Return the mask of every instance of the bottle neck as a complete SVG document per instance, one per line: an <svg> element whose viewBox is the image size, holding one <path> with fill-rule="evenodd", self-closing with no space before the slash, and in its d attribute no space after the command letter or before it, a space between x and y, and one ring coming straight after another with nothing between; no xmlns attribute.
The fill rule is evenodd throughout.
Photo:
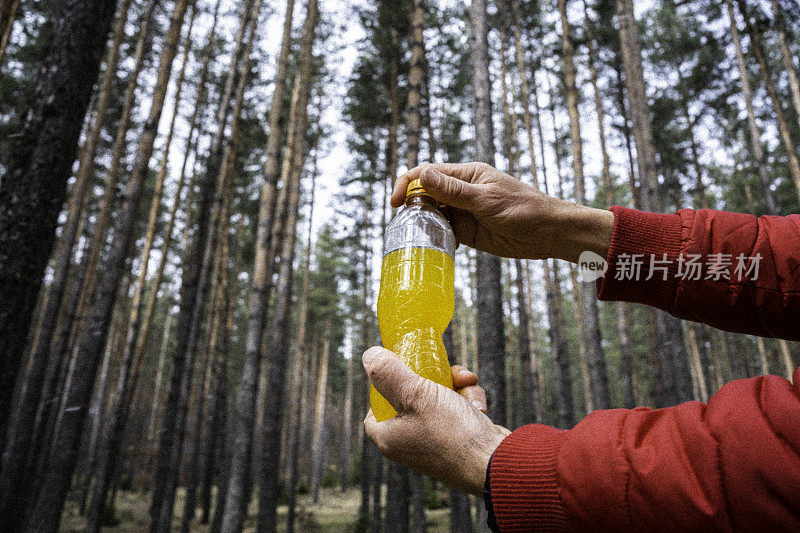
<svg viewBox="0 0 800 533"><path fill-rule="evenodd" d="M406 206L419 205L429 205L433 207L437 207L437 202L430 196L426 194L417 194L406 198L405 203Z"/></svg>

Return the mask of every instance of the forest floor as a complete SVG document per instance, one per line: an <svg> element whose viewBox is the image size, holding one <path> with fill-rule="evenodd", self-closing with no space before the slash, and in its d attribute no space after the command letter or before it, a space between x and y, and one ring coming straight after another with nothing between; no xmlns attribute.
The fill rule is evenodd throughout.
<svg viewBox="0 0 800 533"><path fill-rule="evenodd" d="M360 489L356 486L344 492L335 487L321 489L319 503L313 504L311 494L298 496L298 531L303 532L346 532L354 530L360 499ZM133 491L123 491L118 494L116 516L118 523L115 527L104 527L103 532L131 533L149 530L149 516L150 494ZM82 532L85 528L85 519L79 515L77 501L69 500L62 518L60 531L72 533ZM443 507L438 509L426 509L428 533L449 532L449 508ZM176 496L174 531L178 531L183 510L184 490L180 488ZM253 501L250 507L244 529L245 533L255 531L257 519L257 502ZM199 524L199 515L192 525L191 531L202 533L210 531L209 524ZM283 505L279 507L279 530L285 530L287 506ZM443 499L447 497L448 492L443 490L438 492Z"/></svg>

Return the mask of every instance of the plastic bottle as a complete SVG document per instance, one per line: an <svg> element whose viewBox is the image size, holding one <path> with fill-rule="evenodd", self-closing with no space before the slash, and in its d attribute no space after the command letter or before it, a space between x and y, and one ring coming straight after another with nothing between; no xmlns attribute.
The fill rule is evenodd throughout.
<svg viewBox="0 0 800 533"><path fill-rule="evenodd" d="M405 206L386 228L385 247L377 311L380 331L384 347L395 352L415 373L452 389L452 375L442 336L453 316L454 308L454 265L455 237L449 224L437 207L436 201L426 193L419 180L413 180L407 188ZM395 409L371 385L370 390L370 403L376 419L380 421L389 419L396 415Z"/></svg>

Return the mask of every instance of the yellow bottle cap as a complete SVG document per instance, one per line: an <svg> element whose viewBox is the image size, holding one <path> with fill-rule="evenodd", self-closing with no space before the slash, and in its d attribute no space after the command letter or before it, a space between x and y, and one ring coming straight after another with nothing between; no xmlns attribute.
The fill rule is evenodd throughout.
<svg viewBox="0 0 800 533"><path fill-rule="evenodd" d="M406 200L412 196L418 196L424 194L428 194L424 188L421 183L421 181L418 177L417 179L412 180L409 184L407 188L406 195Z"/></svg>

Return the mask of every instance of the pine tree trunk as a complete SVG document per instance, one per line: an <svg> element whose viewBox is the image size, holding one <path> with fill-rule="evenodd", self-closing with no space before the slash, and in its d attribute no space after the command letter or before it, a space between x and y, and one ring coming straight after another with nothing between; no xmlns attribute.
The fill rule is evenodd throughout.
<svg viewBox="0 0 800 533"><path fill-rule="evenodd" d="M159 352L155 382L152 394L152 402L150 410L147 438L148 446L148 453L154 442L156 427L158 423L158 416L161 395L160 393L163 376L167 350L169 345L171 328L173 319L173 315L168 313L165 320L162 336L162 340Z"/></svg>
<svg viewBox="0 0 800 533"><path fill-rule="evenodd" d="M194 134L198 127L198 119L202 108L208 74L211 58L212 48L216 35L216 30L221 0L217 0L212 24L204 50L197 92L194 103L192 115L189 121L189 130L187 136L184 156L179 179L170 211L169 218L160 250L160 260L151 284L150 294L144 309L144 313L136 340L134 358L138 360L142 358L148 342L160 289L163 282L164 273L173 241L173 235L178 212L181 204L181 196L186 183L188 164L192 149ZM169 150L165 147L161 169L162 173L166 171L166 163ZM189 187L189 197L194 185L196 174L192 175ZM185 209L187 213L191 211L191 203L187 197ZM194 143L195 161L197 158L197 139ZM178 109L177 104L173 116L173 124Z"/></svg>
<svg viewBox="0 0 800 533"><path fill-rule="evenodd" d="M786 35L785 20L783 12L780 7L777 0L771 0L772 9L778 32L778 36L784 68L787 73L792 100L798 122L800 126L800 83L792 54L788 46ZM0 56L0 61L2 60L2 56Z"/></svg>
<svg viewBox="0 0 800 533"><path fill-rule="evenodd" d="M45 382L48 365L56 363L50 360L50 348L64 294L69 281L68 276L72 263L73 246L82 225L86 194L92 172L91 168L108 106L111 82L115 79L120 47L131 0L123 0L115 26L113 42L106 61L105 71L92 125L81 153L81 162L67 207L67 218L56 251L52 278L31 355L31 365L26 373L17 410L6 432L6 445L1 472L0 487L20 487L23 470L35 426L35 420ZM6 510L6 498L0 497L0 513ZM2 494L9 496L18 491L3 490ZM0 422L0 435L4 435L3 426ZM13 23L13 13L8 23ZM19 3L15 1L14 10Z"/></svg>
<svg viewBox="0 0 800 533"><path fill-rule="evenodd" d="M347 359L346 368L346 377L345 394L343 402L342 441L342 446L340 460L340 491L345 492L347 488L349 479L349 462L351 449L352 435L352 410L354 386L354 366L355 352Z"/></svg>
<svg viewBox="0 0 800 533"><path fill-rule="evenodd" d="M87 328L80 339L74 376L66 401L64 416L54 440L54 454L47 469L43 485L31 514L30 527L51 530L57 527L66 494L69 489L76 458L79 440L85 417L85 407L88 401L107 334L117 290L129 252L135 226L137 210L153 149L157 126L162 111L185 14L188 6L188 0L178 0L175 4L159 64L156 88L152 97L152 104L144 131L140 137L133 167L125 195L125 200L115 221L113 245L92 307Z"/></svg>
<svg viewBox="0 0 800 533"><path fill-rule="evenodd" d="M796 367L792 359L791 351L789 345L787 341L782 339L778 339L779 348L781 356L781 361L784 367L785 376L791 381Z"/></svg>
<svg viewBox="0 0 800 533"><path fill-rule="evenodd" d="M586 0L583 3L590 76L593 89L595 112L597 116L598 132L600 142L602 161L602 168L601 172L607 209L614 205L614 185L612 181L610 169L610 159L606 140L605 117L605 112L599 87L596 63L596 43L591 22L589 18ZM624 401L626 408L632 408L636 405L633 393L633 356L630 341L629 321L627 317L627 305L623 302L617 302L615 311L617 315L617 328L620 344L621 360L620 375Z"/></svg>
<svg viewBox="0 0 800 533"><path fill-rule="evenodd" d="M731 0L726 0L730 31L735 48L740 81L743 96L746 106L751 149L757 168L761 183L768 214L778 214L778 209L770 185L770 179L761 139L761 134L756 120L753 102L753 95L748 74L746 61L737 24L736 25L733 4Z"/></svg>
<svg viewBox="0 0 800 533"><path fill-rule="evenodd" d="M87 520L87 531L93 533L100 530L102 517L108 489L113 483L114 471L119 472L117 465L134 394L137 388L141 364L144 357L144 350L136 350L136 344L142 300L146 284L146 278L167 171L167 162L180 106L180 99L186 74L196 10L193 10L186 33L182 66L177 80L174 106L171 121L164 148L161 166L155 185L148 218L148 224L144 243L139 260L139 271L131 304L131 312L123 320L123 329L126 333L124 340L123 356L115 399L107 434L103 436L104 450L100 463L100 474L94 493ZM158 287L154 287L154 297L158 291Z"/></svg>
<svg viewBox="0 0 800 533"><path fill-rule="evenodd" d="M59 316L71 269L74 245L83 223L87 192L94 172L94 162L111 95L111 85L116 78L120 47L124 36L131 0L123 0L117 16L112 44L106 62L105 70L92 123L81 151L80 161L76 177L67 207L67 217L54 257L52 280L49 286L47 302L44 308L35 341L35 348L31 351L32 366L26 377L23 396L20 406L26 413L20 413L18 420L22 425L11 430L20 435L20 445L23 449L28 447L27 442L33 429L33 418L40 399L42 384L49 358L51 344ZM18 461L18 455L12 452L9 460Z"/></svg>
<svg viewBox="0 0 800 533"><path fill-rule="evenodd" d="M260 197L258 226L255 247L254 269L251 284L248 312L244 367L236 398L230 448L229 469L226 486L219 485L219 490L225 493L225 509L218 509L217 514L224 515L232 530L238 529L243 519L247 488L250 484L249 475L252 454L253 435L259 433L254 428L256 417L256 399L261 367L261 355L263 348L263 333L269 296L268 286L271 282L271 269L267 264L272 235L275 207L275 195L280 157L281 128L279 124L286 84L286 75L288 56L291 44L291 33L294 5L294 0L288 0L284 22L281 48L278 60L276 79L269 116L270 129L267 144L267 160L265 166L265 181Z"/></svg>
<svg viewBox="0 0 800 533"><path fill-rule="evenodd" d="M273 398L282 398L284 393L288 351L288 337L292 296L293 264L301 177L304 165L307 110L311 90L313 47L319 14L317 0L309 0L302 33L300 53L298 59L298 71L293 92L286 152L281 173L288 192L288 217L285 227L286 235L282 242L281 259L275 295L275 310L271 331L271 347L268 389ZM278 479L283 411L283 405L279 402L264 411L264 449L265 453L260 482L258 532L274 532L277 526Z"/></svg>
<svg viewBox="0 0 800 533"><path fill-rule="evenodd" d="M0 8L0 64L1 66L12 33L17 11L20 5L20 0L5 0Z"/></svg>
<svg viewBox="0 0 800 533"><path fill-rule="evenodd" d="M203 439L203 427L210 427L207 399L211 390L211 374L217 352L217 338L225 317L223 317L223 308L228 305L225 300L228 295L228 279L230 251L229 218L230 192L224 200L223 212L220 217L218 231L222 243L218 247L214 270L214 285L211 291L211 301L213 309L208 320L208 329L206 347L202 373L203 381L197 396L197 409L191 434L192 442L187 462L188 479L181 526L181 533L189 533L196 509L198 483L200 479L201 458L205 459L205 453L201 448L213 435L211 431L207 431Z"/></svg>
<svg viewBox="0 0 800 533"><path fill-rule="evenodd" d="M119 122L112 149L112 156L105 182L102 203L94 226L93 235L83 270L77 277L80 288L78 299L71 304L71 311L67 313L63 325L59 326L63 330L53 350L66 352L77 344L79 332L86 327L87 318L97 287L97 277L99 261L108 239L108 232L113 207L118 196L117 191L119 184L125 153L128 147L127 136L134 107L139 76L144 66L145 57L150 51L148 45L155 10L161 0L151 0L142 16L142 25L135 53L135 64L129 80L123 104L122 114Z"/></svg>
<svg viewBox="0 0 800 533"><path fill-rule="evenodd" d="M632 0L617 0L617 13L620 23L620 45L625 73L625 78L636 147L640 181L639 194L642 210L662 213L665 207L659 185L651 121L642 64L641 42L634 13ZM682 338L682 329L679 320L661 311L653 311L656 336L655 344L661 366L659 384L661 391L657 399L659 407L677 404L691 399L691 381L686 352Z"/></svg>
<svg viewBox="0 0 800 533"><path fill-rule="evenodd" d="M224 215L225 203L232 178L229 160L235 156L241 110L241 98L237 95L243 92L248 79L249 51L245 52L248 29L256 25L261 2L254 7L250 0L243 7L236 43L217 115L217 128L210 148L205 177L201 189L195 238L183 263L188 266L184 272L181 290L181 304L177 319L178 331L169 395L167 401L159 448L156 483L151 506L151 532L166 531L170 528L178 479L178 473L191 391L191 378L205 303L208 295L217 242L219 222ZM237 91L236 108L231 112L231 103L235 86ZM226 140L225 133L231 114L233 117L230 135Z"/></svg>
<svg viewBox="0 0 800 533"><path fill-rule="evenodd" d="M303 401L310 376L306 374L306 362L308 358L307 333L311 264L311 251L313 224L314 198L317 169L317 160L318 152L314 146L313 168L310 177L310 194L305 263L303 273L298 325L296 331L296 346L293 364L293 373L295 381L290 392L288 405L293 407L294 411L291 416L289 425L288 454L289 474L287 531L294 532L296 513L296 493L299 476L298 459L301 435L301 424Z"/></svg>
<svg viewBox="0 0 800 533"><path fill-rule="evenodd" d="M781 139L787 153L790 174L797 190L797 194L800 199L800 162L783 109L781 96L777 93L767 61L760 35L751 22L750 16L745 0L737 0L737 4L745 22L747 32L750 38L752 52L755 56L759 65L760 72L771 101Z"/></svg>
<svg viewBox="0 0 800 533"><path fill-rule="evenodd" d="M499 422L506 420L505 389L505 338L502 303L501 263L499 258L483 252L477 252L477 294L478 329L477 334L479 364L482 384L486 392L488 404L487 413L492 420ZM474 99L475 147L476 160L494 165L494 136L492 124L491 86L489 74L488 41L488 30L485 0L472 0L470 11L471 24L470 51Z"/></svg>
<svg viewBox="0 0 800 533"><path fill-rule="evenodd" d="M312 454L312 463L311 486L314 504L318 503L321 478L325 467L324 460L326 456L325 451L324 432L325 426L327 391L328 367L331 346L330 339L330 325L328 321L323 329L323 345L317 370L317 379L312 444L311 448Z"/></svg>
<svg viewBox="0 0 800 533"><path fill-rule="evenodd" d="M567 15L566 0L558 0L561 21L562 37L562 49L564 64L564 76L566 87L566 99L570 122L570 134L576 199L579 204L587 204L585 188L583 157L583 148L578 103L579 96L576 84L576 75L573 56L574 52ZM586 347L589 367L592 402L594 409L610 409L610 396L599 323L599 310L597 300L592 290L582 286L579 291L583 326L582 333Z"/></svg>
<svg viewBox="0 0 800 533"><path fill-rule="evenodd" d="M0 189L0 325L0 435L5 435L18 371L22 361L34 309L46 266L53 246L58 217L66 198L67 184L76 154L80 135L115 10L116 1L90 1L65 4L59 3L54 9L50 39L22 128L13 138ZM14 510L13 523L19 512Z"/></svg>

